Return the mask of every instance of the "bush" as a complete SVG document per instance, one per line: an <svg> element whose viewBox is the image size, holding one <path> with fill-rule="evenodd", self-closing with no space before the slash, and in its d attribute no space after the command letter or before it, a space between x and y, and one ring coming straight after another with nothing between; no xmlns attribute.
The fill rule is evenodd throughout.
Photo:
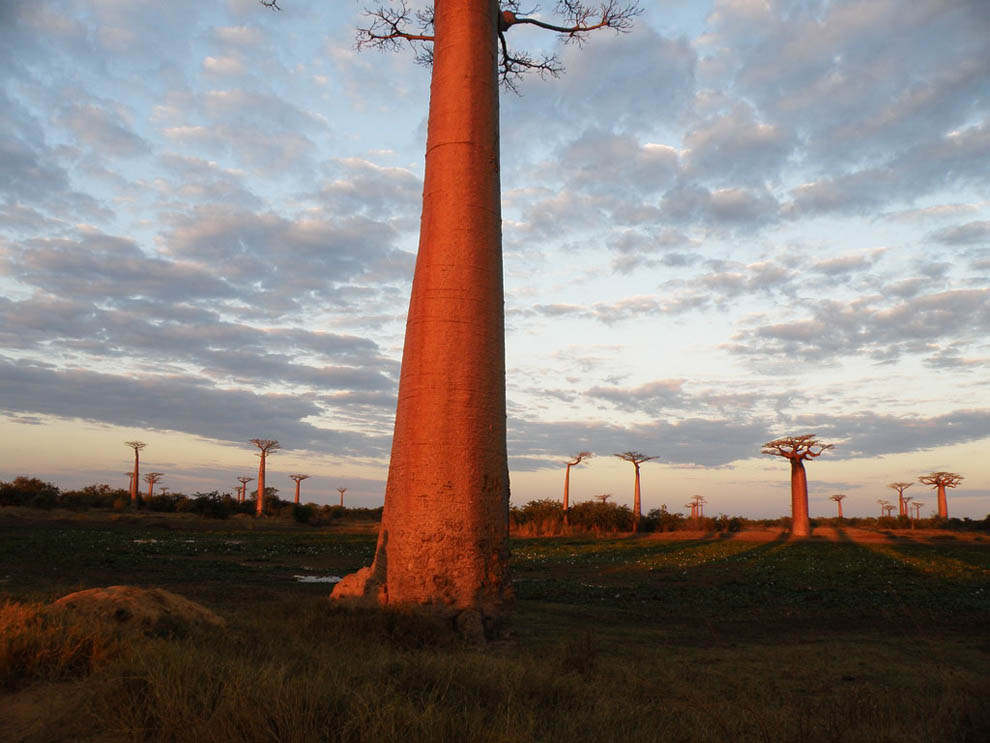
<svg viewBox="0 0 990 743"><path fill-rule="evenodd" d="M316 511L313 506L309 504L293 504L292 509L292 517L297 523L309 524L312 520Z"/></svg>
<svg viewBox="0 0 990 743"><path fill-rule="evenodd" d="M570 523L577 527L600 533L601 532L632 531L634 527L634 519L632 511L628 506L594 501L587 501L576 505L570 510L569 517Z"/></svg>
<svg viewBox="0 0 990 743"><path fill-rule="evenodd" d="M24 476L20 476L7 483L0 482L0 506L25 506L48 509L57 505L60 489L52 483L45 482L37 478L31 478Z"/></svg>
<svg viewBox="0 0 990 743"><path fill-rule="evenodd" d="M510 527L515 530L530 535L552 535L559 534L563 527L563 512L561 502L553 499L532 500L520 508L514 506L510 511Z"/></svg>
<svg viewBox="0 0 990 743"><path fill-rule="evenodd" d="M58 500L58 506L74 510L82 510L92 508L117 508L117 501L123 501L125 505L129 502L129 491L121 488L112 488L107 484L95 484L86 486L80 490L67 491L60 494Z"/></svg>

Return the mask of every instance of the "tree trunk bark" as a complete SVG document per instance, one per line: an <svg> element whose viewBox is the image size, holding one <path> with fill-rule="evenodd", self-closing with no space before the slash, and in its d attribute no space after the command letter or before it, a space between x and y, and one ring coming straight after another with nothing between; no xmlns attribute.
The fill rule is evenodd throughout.
<svg viewBox="0 0 990 743"><path fill-rule="evenodd" d="M139 467L139 454L137 449L135 449L135 454L134 469L131 482L131 490L130 495L131 505L135 507L139 506L138 497Z"/></svg>
<svg viewBox="0 0 990 743"><path fill-rule="evenodd" d="M505 416L504 324L499 169L497 49L497 4L492 0L436 0L435 35L420 242L407 321L391 460L381 527L374 564L340 581L333 597L373 599L382 605L427 606L452 619L464 631L472 634L491 629L511 600L508 566L508 510L509 496Z"/></svg>
<svg viewBox="0 0 990 743"><path fill-rule="evenodd" d="M938 510L939 517L944 519L948 518L947 509L946 489L945 486L941 484L937 486Z"/></svg>
<svg viewBox="0 0 990 743"><path fill-rule="evenodd" d="M635 473L634 500L634 523L638 525L641 518L641 501L640 478L640 470L639 465L634 463Z"/></svg>
<svg viewBox="0 0 990 743"><path fill-rule="evenodd" d="M566 467L564 488L563 497L563 523L568 524L569 496L569 476L571 465L567 463Z"/></svg>
<svg viewBox="0 0 990 743"><path fill-rule="evenodd" d="M838 504L838 518L841 519L843 518L843 510L841 501L838 501L837 506Z"/></svg>
<svg viewBox="0 0 990 743"><path fill-rule="evenodd" d="M791 462L792 527L792 536L804 537L810 535L810 523L808 513L807 484L806 473L802 460L792 457Z"/></svg>
<svg viewBox="0 0 990 743"><path fill-rule="evenodd" d="M260 455L258 482L257 499L256 508L256 516L261 516L263 513L265 485L265 473L266 453L261 450Z"/></svg>
<svg viewBox="0 0 990 743"><path fill-rule="evenodd" d="M300 485L301 481L296 481L294 502L297 506L300 501Z"/></svg>
<svg viewBox="0 0 990 743"><path fill-rule="evenodd" d="M147 497L149 501L153 496L153 491L155 483L152 481L153 482L149 482L149 487Z"/></svg>

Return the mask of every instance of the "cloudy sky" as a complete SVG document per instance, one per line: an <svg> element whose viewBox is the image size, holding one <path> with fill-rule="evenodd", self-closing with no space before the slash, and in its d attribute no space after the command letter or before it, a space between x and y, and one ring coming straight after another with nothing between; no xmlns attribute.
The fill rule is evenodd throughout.
<svg viewBox="0 0 990 743"><path fill-rule="evenodd" d="M943 468L967 476L950 498L950 514L981 517L990 512L990 5L982 1L642 0L645 12L630 35L597 34L580 50L532 27L514 27L508 41L533 53L558 51L567 70L559 80L532 78L502 97L502 157L510 455L514 503L560 495L565 458L585 448L597 455L572 472L572 497L579 501L606 491L631 504L632 468L610 454L635 449L658 457L643 467L644 507L680 509L695 492L707 496L710 512L776 516L789 511L788 463L758 454L763 441L786 434L815 433L838 446L809 467L812 514L833 514L830 493L847 492L846 514L873 515L887 483ZM144 461L174 490L232 489L236 475L256 475L250 437L276 438L285 449L269 461L269 482L289 494L288 472L307 472L304 495L326 503L345 485L352 504L382 503L407 303L417 238L430 74L410 54L353 50L364 3L354 0L283 0L277 13L248 0L37 0L0 4L0 480L29 473L71 488L98 481L127 486L128 439L145 439ZM917 485L909 492L933 507L935 497Z"/></svg>

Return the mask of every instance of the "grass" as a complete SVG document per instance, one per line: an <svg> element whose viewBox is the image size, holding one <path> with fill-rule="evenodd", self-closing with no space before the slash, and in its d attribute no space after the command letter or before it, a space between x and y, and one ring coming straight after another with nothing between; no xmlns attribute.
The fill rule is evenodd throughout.
<svg viewBox="0 0 990 743"><path fill-rule="evenodd" d="M558 538L514 540L512 565L517 601L509 636L484 648L471 647L412 614L333 610L326 601L327 585L299 583L294 575L341 575L369 561L375 537L301 528L251 529L235 523L14 521L0 519L0 596L30 636L38 606L74 589L117 583L160 586L198 600L228 618L228 629L197 632L181 640L145 639L102 652L71 671L23 670L0 699L0 738L5 740L294 741L978 741L990 740L990 625L990 542L822 542ZM51 644L59 648L64 628L55 628Z"/></svg>

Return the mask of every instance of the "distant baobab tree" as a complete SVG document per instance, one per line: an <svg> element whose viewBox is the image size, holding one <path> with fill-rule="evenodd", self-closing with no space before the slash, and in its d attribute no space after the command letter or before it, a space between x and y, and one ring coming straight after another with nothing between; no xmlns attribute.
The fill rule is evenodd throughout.
<svg viewBox="0 0 990 743"><path fill-rule="evenodd" d="M299 505L300 501L300 485L301 481L305 479L309 479L311 476L303 474L292 474L288 476L295 481L295 492L294 503Z"/></svg>
<svg viewBox="0 0 990 743"><path fill-rule="evenodd" d="M344 504L344 495L348 488L346 487L338 487L337 490L340 496L339 504L342 508Z"/></svg>
<svg viewBox="0 0 990 743"><path fill-rule="evenodd" d="M697 495L692 496L692 502L694 503L697 513L697 518L704 518L704 504L707 502L704 496L695 494Z"/></svg>
<svg viewBox="0 0 990 743"><path fill-rule="evenodd" d="M239 491L239 502L244 502L246 498L246 491L247 483L253 480L255 478L240 476L236 478L241 484Z"/></svg>
<svg viewBox="0 0 990 743"><path fill-rule="evenodd" d="M834 448L833 444L820 443L812 433L799 436L778 438L763 445L762 453L786 458L790 461L791 469L792 525L791 532L793 536L808 536L810 532L810 522L808 512L807 477L803 461L818 458L824 451Z"/></svg>
<svg viewBox="0 0 990 743"><path fill-rule="evenodd" d="M569 475L571 467L579 464L583 461L591 457L592 453L588 451L582 451L572 457L573 461L569 460L565 462L566 468L563 495L563 522L568 524L569 496Z"/></svg>
<svg viewBox="0 0 990 743"><path fill-rule="evenodd" d="M648 456L640 452L634 451L625 451L627 452L613 454L617 457L633 464L635 469L633 514L634 522L637 526L641 518L641 499L640 476L640 464L653 460L657 458L656 456Z"/></svg>
<svg viewBox="0 0 990 743"><path fill-rule="evenodd" d="M876 503L877 502L880 506L880 514L883 518L885 508L890 502L885 499L877 499Z"/></svg>
<svg viewBox="0 0 990 743"><path fill-rule="evenodd" d="M131 475L130 496L131 506L138 506L138 484L140 475L139 472L139 451L146 447L146 443L141 441L128 441L124 444L134 450L134 467Z"/></svg>
<svg viewBox="0 0 990 743"><path fill-rule="evenodd" d="M955 488L964 478L961 474L942 471L937 471L919 477L919 482L937 489L938 507L938 516L941 518L948 518L947 509L946 488Z"/></svg>
<svg viewBox="0 0 990 743"><path fill-rule="evenodd" d="M835 494L830 496L830 499L837 503L838 511L838 518L841 519L843 518L843 511L842 500L848 497L844 494Z"/></svg>
<svg viewBox="0 0 990 743"><path fill-rule="evenodd" d="M888 518L890 518L895 507L893 504L886 503L883 507L884 515Z"/></svg>
<svg viewBox="0 0 990 743"><path fill-rule="evenodd" d="M269 440L256 438L249 441L261 450L258 455L260 459L259 465L256 515L259 516L263 514L263 509L265 485L266 459L267 455L280 449L280 443L276 440Z"/></svg>
<svg viewBox="0 0 990 743"><path fill-rule="evenodd" d="M892 482L887 485L888 488L895 490L898 494L898 501L899 515L907 516L907 508L905 499L903 494L906 489L914 484L913 482Z"/></svg>
<svg viewBox="0 0 990 743"><path fill-rule="evenodd" d="M605 504L612 497L612 493L604 493L593 496L593 498L599 501L600 503Z"/></svg>
<svg viewBox="0 0 990 743"><path fill-rule="evenodd" d="M162 496L166 496L170 490L170 486L161 486L159 489L159 495Z"/></svg>
<svg viewBox="0 0 990 743"><path fill-rule="evenodd" d="M150 500L153 496L154 486L164 477L164 473L158 472L150 472L145 475L144 480L149 484L147 496Z"/></svg>
<svg viewBox="0 0 990 743"><path fill-rule="evenodd" d="M404 1L367 10L368 25L358 30L357 47L399 48L407 43L432 65L420 237L406 326L390 466L375 562L337 583L332 596L391 605L423 606L444 613L471 636L491 631L512 600L508 570L509 489L506 438L504 303L499 172L499 81L511 87L522 73L530 70L555 76L561 69L555 57L537 58L509 50L505 35L515 25L528 24L562 34L565 40L579 43L594 29L628 30L641 9L610 0L594 7L575 0L561 0L556 5L562 26L523 16L517 0L493 0L443 0L416 13Z"/></svg>
<svg viewBox="0 0 990 743"><path fill-rule="evenodd" d="M911 508L915 509L915 515L914 517L916 521L920 516L920 511L924 504L916 500L911 503Z"/></svg>
<svg viewBox="0 0 990 743"><path fill-rule="evenodd" d="M690 518L692 521L696 521L698 517L698 504L693 501L688 503L684 507L690 509Z"/></svg>

